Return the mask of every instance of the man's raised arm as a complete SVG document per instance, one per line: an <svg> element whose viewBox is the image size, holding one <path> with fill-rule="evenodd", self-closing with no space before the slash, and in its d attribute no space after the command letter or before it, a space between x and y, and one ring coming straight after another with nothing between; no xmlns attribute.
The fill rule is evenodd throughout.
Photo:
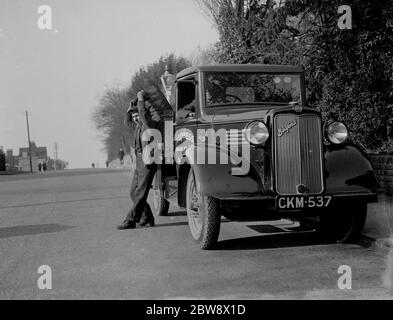
<svg viewBox="0 0 393 320"><path fill-rule="evenodd" d="M145 129L157 129L161 120L161 118L153 106L153 111L149 111L147 108L145 100L143 91L142 91L138 93L138 104L137 104L140 117L141 120Z"/></svg>

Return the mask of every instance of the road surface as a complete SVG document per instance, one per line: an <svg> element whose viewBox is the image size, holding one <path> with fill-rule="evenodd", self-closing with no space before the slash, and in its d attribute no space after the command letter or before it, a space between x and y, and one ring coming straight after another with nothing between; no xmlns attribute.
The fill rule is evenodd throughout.
<svg viewBox="0 0 393 320"><path fill-rule="evenodd" d="M124 170L78 170L32 175L0 176L0 299L181 299L185 298L202 299L323 299L392 299L392 253L387 249L378 249L366 240L354 245L322 244L311 228L300 229L290 221L240 223L224 221L217 250L211 251L201 251L191 238L184 211L178 208L171 208L170 216L157 218L157 228L119 231L115 228L123 219L130 204L128 196L130 173ZM340 290L338 285L341 274L337 274L340 266L351 266L352 290ZM51 289L41 290L38 285L43 274L38 273L39 266L50 266L52 279Z"/></svg>

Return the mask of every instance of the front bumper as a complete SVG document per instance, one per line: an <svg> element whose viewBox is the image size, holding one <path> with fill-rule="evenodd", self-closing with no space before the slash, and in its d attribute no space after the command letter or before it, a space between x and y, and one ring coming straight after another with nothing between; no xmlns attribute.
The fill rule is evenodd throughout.
<svg viewBox="0 0 393 320"><path fill-rule="evenodd" d="M251 206L255 208L266 208L279 210L276 206L276 200L278 197L278 195L245 194L221 195L217 194L219 195L214 195L214 197L224 202L226 206L232 207L236 207ZM364 203L374 203L378 202L378 194L370 192L371 193L348 193L326 194L320 194L315 196L332 196L332 206L343 203L349 203L353 202L356 203L360 201ZM299 196L298 194L293 196Z"/></svg>

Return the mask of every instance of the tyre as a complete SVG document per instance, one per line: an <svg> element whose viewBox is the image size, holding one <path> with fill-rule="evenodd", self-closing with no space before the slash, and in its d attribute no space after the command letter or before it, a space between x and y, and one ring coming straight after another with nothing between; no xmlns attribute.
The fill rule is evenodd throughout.
<svg viewBox="0 0 393 320"><path fill-rule="evenodd" d="M165 198L165 192L163 188L162 176L162 172L161 170L157 170L154 183L153 183L155 186L152 191L153 191L153 211L154 215L159 216L167 216L169 211L169 203Z"/></svg>
<svg viewBox="0 0 393 320"><path fill-rule="evenodd" d="M367 203L360 203L358 204L345 205L323 213L320 217L320 224L319 229L324 240L340 243L354 243L358 241L365 224L367 216Z"/></svg>
<svg viewBox="0 0 393 320"><path fill-rule="evenodd" d="M212 197L200 195L199 187L198 183L195 179L193 171L190 170L187 183L186 198L186 206L189 226L193 239L199 244L201 249L208 250L214 248L217 242L219 236L221 220L220 208L218 200Z"/></svg>
<svg viewBox="0 0 393 320"><path fill-rule="evenodd" d="M159 216L167 216L169 211L169 203L165 198L163 189L153 189L153 209L154 215Z"/></svg>

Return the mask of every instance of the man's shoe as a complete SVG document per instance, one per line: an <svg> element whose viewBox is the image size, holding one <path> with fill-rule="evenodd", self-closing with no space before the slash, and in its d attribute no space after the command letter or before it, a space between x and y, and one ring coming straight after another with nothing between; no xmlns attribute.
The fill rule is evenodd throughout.
<svg viewBox="0 0 393 320"><path fill-rule="evenodd" d="M155 222L153 221L149 222L143 227L148 228L155 227Z"/></svg>
<svg viewBox="0 0 393 320"><path fill-rule="evenodd" d="M124 222L116 228L119 230L135 229L136 228L136 224L133 222L128 221L124 221Z"/></svg>
<svg viewBox="0 0 393 320"><path fill-rule="evenodd" d="M138 224L140 225L138 226L147 228L151 227L154 227L155 225L155 224L154 220L150 220L152 221L143 221Z"/></svg>

